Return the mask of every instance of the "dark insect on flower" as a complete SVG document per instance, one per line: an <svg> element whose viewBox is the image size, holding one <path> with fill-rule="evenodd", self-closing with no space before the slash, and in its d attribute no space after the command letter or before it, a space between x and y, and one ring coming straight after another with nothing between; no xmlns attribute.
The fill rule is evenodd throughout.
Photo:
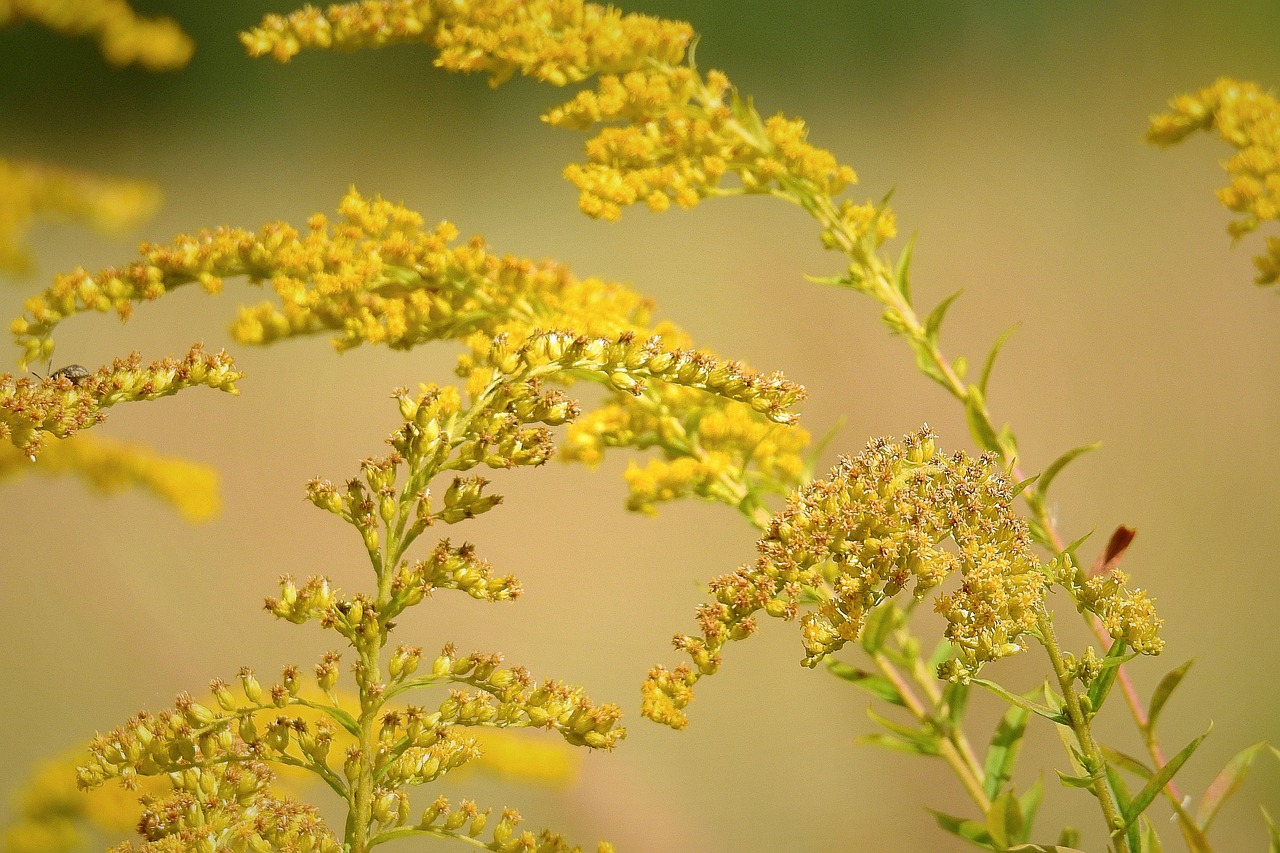
<svg viewBox="0 0 1280 853"><path fill-rule="evenodd" d="M67 378L72 384L77 386L91 375L90 371L81 365L77 364L70 364L53 372L46 377L40 377L54 382L60 378Z"/></svg>

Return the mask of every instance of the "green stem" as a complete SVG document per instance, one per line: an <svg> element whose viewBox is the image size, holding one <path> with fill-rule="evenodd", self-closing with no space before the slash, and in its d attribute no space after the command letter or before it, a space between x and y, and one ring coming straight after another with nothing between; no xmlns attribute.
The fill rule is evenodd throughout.
<svg viewBox="0 0 1280 853"><path fill-rule="evenodd" d="M1042 611L1038 621L1041 640L1055 674L1068 718L1088 774L1092 781L1091 789L1098 800L1109 830L1110 837L1118 853L1129 853L1128 843L1123 833L1119 832L1124 823L1106 779L1106 760L1093 737L1089 718L1082 707L1074 687L1074 679L1065 666L1048 611Z"/></svg>

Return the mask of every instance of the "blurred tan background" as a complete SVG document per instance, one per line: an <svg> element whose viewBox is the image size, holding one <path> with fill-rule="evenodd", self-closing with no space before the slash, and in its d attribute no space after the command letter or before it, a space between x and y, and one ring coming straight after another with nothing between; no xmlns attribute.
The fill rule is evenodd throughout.
<svg viewBox="0 0 1280 853"><path fill-rule="evenodd" d="M1165 717L1171 752L1214 721L1215 731L1182 775L1184 789L1200 790L1235 751L1263 738L1280 741L1275 664L1280 574L1274 531L1280 499L1280 299L1250 284L1257 235L1232 251L1215 198L1228 148L1207 136L1165 153L1143 144L1144 120L1170 97L1228 74L1280 87L1280 6L1270 2L1028 4L1013 2L632 2L625 8L689 19L700 33L699 66L721 68L762 110L806 117L814 140L860 170L864 198L892 190L902 232L918 231L914 286L923 307L964 288L944 332L944 349L978 364L1001 329L1020 322L992 381L992 410L1016 427L1030 471L1074 445L1101 439L1104 449L1072 466L1054 488L1058 518L1071 538L1096 529L1090 556L1121 522L1140 531L1124 567L1154 594L1166 622L1167 654L1136 669L1146 687L1191 656L1198 661ZM692 213L630 210L613 226L583 218L560 169L579 153L583 137L543 127L536 116L566 94L522 80L491 92L483 80L438 73L425 47L350 55L304 54L288 66L244 58L234 34L290 2L155 3L137 6L176 17L198 42L192 65L167 76L106 67L92 45L28 27L0 30L0 154L152 179L168 193L160 217L127 239L43 226L32 237L41 268L33 280L0 282L0 316L11 317L56 271L128 262L138 239L160 240L207 225L246 225L331 211L351 184L488 236L495 251L561 258L579 272L633 283L704 346L806 383L805 425L818 434L849 418L823 464L877 436L934 424L947 447L972 448L956 404L914 370L906 347L886 334L870 301L803 281L840 271L802 212L759 199L710 201ZM248 376L238 398L196 391L159 403L117 408L101 432L216 465L223 477L224 514L199 528L142 495L94 499L72 480L1 483L3 562L0 566L0 816L33 763L249 663L266 679L289 661L309 667L334 641L318 629L276 622L259 607L281 573L329 575L349 591L368 582L363 550L350 529L302 501L308 478L345 479L399 421L389 389L421 380L449 381L455 350L445 344L407 354L369 348L337 357L321 338L263 350L234 346L225 332L237 304L262 299L258 290L233 282L215 299L193 290L141 308L131 323L83 315L61 328L56 362L96 365L136 348L150 359L184 352L193 341L231 348ZM444 792L507 805L586 844L608 837L623 851L903 851L968 849L937 831L923 805L970 814L943 765L852 743L871 728L864 693L801 666L797 627L770 620L758 637L729 649L723 674L702 683L687 732L675 733L638 719L638 687L651 663L677 661L668 638L692 627L701 582L752 557L753 533L726 508L686 502L649 519L624 513L621 454L594 472L558 464L497 479L508 503L464 531L499 568L520 573L528 592L516 605L489 606L442 594L402 620L402 640L495 651L627 708L630 736L615 754L588 755L579 785L563 793L475 780ZM1268 755L1218 823L1217 850L1265 849L1259 802L1280 814L1280 770ZM1043 842L1065 821L1086 826L1085 850L1102 850L1092 799L1060 788L1049 770ZM1041 727L1021 761L1024 787L1039 767L1066 767L1057 738ZM1103 736L1136 754L1139 747L1118 701ZM1040 662L1027 660L996 673L1021 689L1035 685Z"/></svg>

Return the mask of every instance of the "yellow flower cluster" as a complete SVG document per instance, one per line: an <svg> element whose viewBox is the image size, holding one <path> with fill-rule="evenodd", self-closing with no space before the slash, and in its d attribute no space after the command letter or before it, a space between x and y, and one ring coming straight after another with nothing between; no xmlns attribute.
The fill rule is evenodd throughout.
<svg viewBox="0 0 1280 853"><path fill-rule="evenodd" d="M1051 568L1057 583L1069 591L1081 607L1097 615L1112 638L1124 641L1129 648L1144 654L1158 654L1163 650L1164 640L1158 635L1164 621L1156 615L1153 602L1144 590L1128 590L1128 575L1119 569L1113 569L1104 574L1089 577L1065 554L1053 563Z"/></svg>
<svg viewBox="0 0 1280 853"><path fill-rule="evenodd" d="M152 71L172 70L186 66L194 50L193 41L169 18L142 18L123 0L0 0L0 25L26 20L37 22L67 36L90 35L97 39L107 61L119 67L137 63Z"/></svg>
<svg viewBox="0 0 1280 853"><path fill-rule="evenodd" d="M203 522L213 518L220 510L217 471L211 467L179 458L162 456L143 446L98 438L90 434L81 434L45 447L34 462L11 445L0 444L0 479L31 473L49 476L78 475L95 491L109 493L135 486L150 491L190 521Z"/></svg>
<svg viewBox="0 0 1280 853"><path fill-rule="evenodd" d="M802 452L809 442L809 432L797 426L783 427L762 419L746 404L721 402L698 390L664 385L653 394L615 399L570 425L564 451L566 459L592 465L600 463L607 447L659 447L665 458L650 460L644 467L632 463L625 474L629 489L628 509L654 514L658 503L694 495L739 506L744 497L743 483L752 491L785 493L798 485L806 469Z"/></svg>
<svg viewBox="0 0 1280 853"><path fill-rule="evenodd" d="M1169 112L1151 117L1148 140L1160 146L1172 146L1198 130L1214 130L1238 152L1223 164L1232 182L1217 193L1221 204L1240 217L1228 224L1228 230L1236 239L1254 230L1264 221L1280 219L1280 101L1253 83L1223 78L1196 93L1175 97L1169 103ZM1280 237L1268 236L1264 254L1254 259L1259 272L1256 281L1259 285L1275 284L1280 278Z"/></svg>
<svg viewBox="0 0 1280 853"><path fill-rule="evenodd" d="M283 63L305 48L356 50L402 43L425 43L438 49L437 65L451 71L489 74L493 85L499 85L517 73L557 85L580 81L596 73L634 68L648 61L679 62L693 34L688 24L635 14L623 14L612 7L572 0L366 0L319 9L309 6L285 16L270 15L240 38L252 57L270 55Z"/></svg>
<svg viewBox="0 0 1280 853"><path fill-rule="evenodd" d="M971 459L961 453L947 458L936 451L933 434L926 428L897 442L882 439L871 442L858 458L844 458L829 477L797 491L760 541L757 561L709 583L715 600L698 609L701 637L677 636L676 646L690 654L693 666L655 667L644 686L643 715L678 728L688 724L684 711L696 680L719 669L723 645L754 633L756 612L789 619L798 615L803 597L816 594L820 602L800 619L806 666L813 666L857 636L871 610L909 586L917 599L955 572L962 576L959 589L938 599L937 608L948 620L947 634L967 671L1020 650L1023 636L1035 630L1049 579L1032 553L1026 524L1011 511L1012 490L990 458Z"/></svg>
<svg viewBox="0 0 1280 853"><path fill-rule="evenodd" d="M31 260L22 243L32 221L37 218L71 220L109 233L134 227L152 216L160 204L161 197L158 188L143 182L103 177L33 162L15 161L0 158L0 271L23 273L30 271Z"/></svg>
<svg viewBox="0 0 1280 853"><path fill-rule="evenodd" d="M0 441L9 441L24 454L35 459L49 436L62 438L106 420L106 409L121 402L133 402L161 398L191 387L206 386L233 394L238 393L234 383L243 376L234 367L231 357L224 352L208 354L196 344L181 361L168 358L144 368L137 352L91 373L81 370L84 375L70 373L68 368L42 380L0 373Z"/></svg>

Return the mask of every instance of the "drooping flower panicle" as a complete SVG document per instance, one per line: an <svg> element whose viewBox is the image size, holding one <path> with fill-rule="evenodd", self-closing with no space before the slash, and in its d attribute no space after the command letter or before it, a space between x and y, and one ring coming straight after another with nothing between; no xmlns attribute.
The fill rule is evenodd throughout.
<svg viewBox="0 0 1280 853"><path fill-rule="evenodd" d="M113 65L122 66L137 64L154 71L174 70L186 65L194 50L193 42L172 19L164 18L146 18L138 15L125 0L0 0L0 27L12 22L33 21L68 36L90 35L98 41L104 57Z"/></svg>

